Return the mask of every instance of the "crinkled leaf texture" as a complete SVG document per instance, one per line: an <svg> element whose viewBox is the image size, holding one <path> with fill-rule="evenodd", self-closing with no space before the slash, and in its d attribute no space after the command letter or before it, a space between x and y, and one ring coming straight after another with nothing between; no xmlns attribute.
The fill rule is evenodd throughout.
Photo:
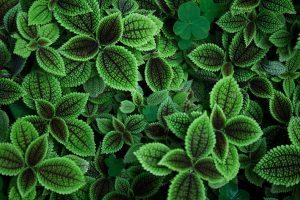
<svg viewBox="0 0 300 200"><path fill-rule="evenodd" d="M223 175L217 170L214 160L211 158L205 158L197 161L194 165L195 172L199 175L202 179L214 182L219 181L223 179Z"/></svg>
<svg viewBox="0 0 300 200"><path fill-rule="evenodd" d="M140 174L133 179L132 185L132 189L134 193L135 197L140 198L147 198L152 196L157 193L163 182L163 178L158 176L155 176L150 173L146 172Z"/></svg>
<svg viewBox="0 0 300 200"><path fill-rule="evenodd" d="M102 143L101 152L104 153L108 154L110 153L114 153L118 151L122 148L124 143L122 133L116 131L112 131L108 133L107 133L104 138Z"/></svg>
<svg viewBox="0 0 300 200"><path fill-rule="evenodd" d="M174 113L165 117L165 119L167 123L168 128L178 137L182 139L184 139L186 135L188 128L191 122L190 118L189 118L188 114L182 112L178 112Z"/></svg>
<svg viewBox="0 0 300 200"><path fill-rule="evenodd" d="M54 105L49 102L45 100L36 100L36 109L39 116L45 119L51 119L53 118L55 114L55 110Z"/></svg>
<svg viewBox="0 0 300 200"><path fill-rule="evenodd" d="M225 14L221 16L217 23L224 31L231 33L239 32L240 31L245 27L247 23L247 19L244 15L238 14L239 15L234 15L230 12L226 12Z"/></svg>
<svg viewBox="0 0 300 200"><path fill-rule="evenodd" d="M40 163L46 156L47 155L48 147L48 135L46 134L39 137L32 142L31 143L28 147L25 154L25 161L28 166L33 167Z"/></svg>
<svg viewBox="0 0 300 200"><path fill-rule="evenodd" d="M46 0L37 0L36 2L35 0L29 9L28 13L28 17L29 25L47 24L48 23L52 20L52 14L50 10L48 8L48 1Z"/></svg>
<svg viewBox="0 0 300 200"><path fill-rule="evenodd" d="M91 11L91 9L88 4L87 1L83 0L60 0L56 2L54 10L68 16L75 16L80 14L84 14Z"/></svg>
<svg viewBox="0 0 300 200"><path fill-rule="evenodd" d="M288 125L288 133L290 140L292 143L293 144L299 147L300 147L300 117L292 117Z"/></svg>
<svg viewBox="0 0 300 200"><path fill-rule="evenodd" d="M175 171L184 171L190 169L190 168L192 165L190 158L187 156L186 152L182 149L174 149L170 151L165 155L163 156L159 163L159 165L162 165L167 167Z"/></svg>
<svg viewBox="0 0 300 200"><path fill-rule="evenodd" d="M0 143L0 174L8 176L14 176L20 173L24 166L25 165L23 157L18 149L16 149L14 145L6 143Z"/></svg>
<svg viewBox="0 0 300 200"><path fill-rule="evenodd" d="M275 91L271 99L270 97L269 106L270 112L274 119L275 119L279 122L284 123L288 123L292 115L293 110L292 109L292 105L291 100L282 93L278 91Z"/></svg>
<svg viewBox="0 0 300 200"><path fill-rule="evenodd" d="M268 98L272 97L273 93L273 86L271 82L265 77L255 77L251 79L249 86L250 91L256 96L262 98Z"/></svg>
<svg viewBox="0 0 300 200"><path fill-rule="evenodd" d="M0 105L6 105L11 104L16 101L20 99L23 96L24 92L22 88L15 82L9 79L5 78L0 78Z"/></svg>
<svg viewBox="0 0 300 200"><path fill-rule="evenodd" d="M17 186L20 193L22 197L23 197L29 194L30 192L34 190L37 183L37 179L36 174L31 168L27 168L18 175L17 180Z"/></svg>
<svg viewBox="0 0 300 200"><path fill-rule="evenodd" d="M39 164L36 170L38 179L40 184L46 188L57 193L62 194L69 194L74 192L81 188L85 184L85 180L84 175L81 169L74 162L67 158L52 158L46 160Z"/></svg>
<svg viewBox="0 0 300 200"><path fill-rule="evenodd" d="M300 181L300 148L296 146L292 145L287 145L283 146L279 146L275 148L270 150L258 163L255 168L255 172L268 181L274 184L279 185L292 186L298 184Z"/></svg>

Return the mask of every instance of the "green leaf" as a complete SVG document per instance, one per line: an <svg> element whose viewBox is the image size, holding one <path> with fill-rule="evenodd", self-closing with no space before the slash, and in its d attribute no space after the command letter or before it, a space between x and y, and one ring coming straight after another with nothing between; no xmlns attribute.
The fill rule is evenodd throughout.
<svg viewBox="0 0 300 200"><path fill-rule="evenodd" d="M16 101L20 99L23 96L24 92L22 88L17 83L10 79L4 78L0 78L0 105L6 105L11 104Z"/></svg>
<svg viewBox="0 0 300 200"><path fill-rule="evenodd" d="M1 110L0 111L0 132L1 134L0 138L0 142L4 142L8 140L9 136L10 127L9 126L9 117L6 112L5 112Z"/></svg>
<svg viewBox="0 0 300 200"><path fill-rule="evenodd" d="M180 171L178 172L189 170L192 166L191 160L190 159L187 155L185 151L181 149L173 149L163 156L161 160L160 160L158 164L169 168L170 169L176 171Z"/></svg>
<svg viewBox="0 0 300 200"><path fill-rule="evenodd" d="M2 23L3 19L3 18L7 11L8 11L17 4L18 4L18 1L16 0L1 0L0 3L0 20Z"/></svg>
<svg viewBox="0 0 300 200"><path fill-rule="evenodd" d="M143 45L150 41L153 37L157 31L157 27L153 21L148 17L140 14L134 13L132 13L124 18L123 21L124 29L121 41L124 44L131 47L135 47Z"/></svg>
<svg viewBox="0 0 300 200"><path fill-rule="evenodd" d="M36 100L36 109L39 116L45 119L52 119L54 117L55 113L55 109L53 105L49 102L45 100Z"/></svg>
<svg viewBox="0 0 300 200"><path fill-rule="evenodd" d="M220 131L216 131L215 133L216 137L216 145L215 145L213 150L213 154L218 161L221 162L225 161L226 158L228 154L229 148L229 143L227 138L224 133Z"/></svg>
<svg viewBox="0 0 300 200"><path fill-rule="evenodd" d="M48 136L47 134L39 137L32 142L31 142L26 151L25 156L25 160L27 165L31 167L33 167L37 165L46 157L48 149Z"/></svg>
<svg viewBox="0 0 300 200"><path fill-rule="evenodd" d="M157 48L158 53L159 51L160 57L164 58L172 56L176 53L177 49L176 43L172 40L170 40L163 36L161 36L158 43Z"/></svg>
<svg viewBox="0 0 300 200"><path fill-rule="evenodd" d="M177 112L170 115L166 116L165 117L165 118L168 128L178 137L182 139L184 139L186 135L188 128L191 123L191 121L188 115L188 114L182 112Z"/></svg>
<svg viewBox="0 0 300 200"><path fill-rule="evenodd" d="M165 176L171 173L171 170L166 167L162 166L159 165L159 162L162 158L170 149L166 145L159 143L153 142L155 143L148 143L139 148L139 150L135 151L134 154L137 158L138 160L141 164L144 169L157 176Z"/></svg>
<svg viewBox="0 0 300 200"><path fill-rule="evenodd" d="M89 125L83 121L75 119L69 119L65 121L69 131L69 136L67 141L66 144L66 148L72 152L73 153L82 157L90 156L94 156L96 151L96 144L95 144L93 131Z"/></svg>
<svg viewBox="0 0 300 200"><path fill-rule="evenodd" d="M89 196L91 200L96 200L100 197L104 197L109 191L113 190L113 181L112 183L111 179L105 177L97 179L95 182L94 181L91 185L89 189Z"/></svg>
<svg viewBox="0 0 300 200"><path fill-rule="evenodd" d="M20 193L22 197L24 197L26 196L35 189L37 182L37 178L35 173L32 168L28 168L26 169L18 175L17 180L17 186Z"/></svg>
<svg viewBox="0 0 300 200"><path fill-rule="evenodd" d="M38 166L36 170L38 179L40 184L46 188L59 194L69 194L75 192L85 184L85 179L83 173L79 167L75 163L69 159L65 158L52 158L44 161Z"/></svg>
<svg viewBox="0 0 300 200"><path fill-rule="evenodd" d="M163 180L162 177L155 176L147 172L144 172L134 178L132 184L132 189L134 193L135 197L140 198L148 198L152 196L157 193L162 184Z"/></svg>
<svg viewBox="0 0 300 200"><path fill-rule="evenodd" d="M260 105L260 104L255 101L250 100L249 105L247 109L244 113L244 115L252 118L258 122L260 124L262 122L263 118L263 111Z"/></svg>
<svg viewBox="0 0 300 200"><path fill-rule="evenodd" d="M17 39L14 49L13 53L23 58L28 58L30 56L31 52L28 48L27 49L28 44L25 40L21 39Z"/></svg>
<svg viewBox="0 0 300 200"><path fill-rule="evenodd" d="M292 115L293 110L292 109L292 105L291 100L282 93L278 91L275 91L273 96L272 97L269 102L269 106L270 112L273 118L282 123L288 123Z"/></svg>
<svg viewBox="0 0 300 200"><path fill-rule="evenodd" d="M298 184L300 181L300 148L293 145L289 145L291 146L285 145L287 146L279 146L275 148L270 150L259 162L254 169L256 173L258 173L261 177L274 184L279 185L292 186Z"/></svg>
<svg viewBox="0 0 300 200"><path fill-rule="evenodd" d="M50 122L50 132L53 137L59 142L62 144L65 144L69 137L69 131L67 126L64 120L60 118L53 118Z"/></svg>
<svg viewBox="0 0 300 200"><path fill-rule="evenodd" d="M129 197L126 195L118 192L112 191L114 192L111 192L105 195L102 199L103 200L129 200Z"/></svg>
<svg viewBox="0 0 300 200"><path fill-rule="evenodd" d="M120 175L121 171L125 168L125 164L124 164L122 159L116 159L116 157L115 156L111 154L108 158L105 159L105 163L108 168L109 168L108 171L109 176L111 176L115 177L119 175Z"/></svg>
<svg viewBox="0 0 300 200"><path fill-rule="evenodd" d="M217 26L218 25L225 31L231 33L235 33L241 31L246 26L247 22L247 18L243 15L242 14L234 15L230 12L226 12L217 22Z"/></svg>
<svg viewBox="0 0 300 200"><path fill-rule="evenodd" d="M116 131L112 131L108 133L104 136L104 137L101 148L101 152L107 154L114 153L122 149L124 143L122 133Z"/></svg>
<svg viewBox="0 0 300 200"><path fill-rule="evenodd" d="M294 14L296 13L295 9L291 0L264 0L266 1L262 1L261 3L264 8L274 12L278 14L288 13L290 14Z"/></svg>
<svg viewBox="0 0 300 200"><path fill-rule="evenodd" d="M283 80L283 89L287 97L291 98L291 97L293 94L295 87L296 87L294 79L288 78L290 79L287 79Z"/></svg>
<svg viewBox="0 0 300 200"><path fill-rule="evenodd" d="M52 14L50 10L48 8L48 1L44 0L37 0L36 2L35 0L29 9L28 14L28 19L29 25L36 25L45 24L49 23L52 19Z"/></svg>
<svg viewBox="0 0 300 200"><path fill-rule="evenodd" d="M27 115L29 116L22 117L22 120L24 120L31 123L39 134L44 134L48 132L48 127L49 129L48 122L38 116L31 115ZM28 146L27 144L26 147Z"/></svg>
<svg viewBox="0 0 300 200"><path fill-rule="evenodd" d="M262 66L263 68L268 74L277 76L282 74L286 72L287 70L285 66L280 62L276 61L270 61L267 63L263 63Z"/></svg>
<svg viewBox="0 0 300 200"><path fill-rule="evenodd" d="M22 197L18 190L17 185L12 187L11 188L9 192L8 199L11 200L31 200L35 199L36 195L36 190L33 190L26 195L27 196Z"/></svg>
<svg viewBox="0 0 300 200"><path fill-rule="evenodd" d="M121 108L119 108L121 112L128 114L133 112L135 109L135 105L132 101L126 100L125 100L121 102L120 107Z"/></svg>
<svg viewBox="0 0 300 200"><path fill-rule="evenodd" d="M124 124L127 131L128 131L134 134L137 134L141 132L145 129L145 127L147 124L143 115L137 114L133 115L131 115L127 117Z"/></svg>
<svg viewBox="0 0 300 200"><path fill-rule="evenodd" d="M230 118L226 123L225 129L225 133L230 143L234 144L238 146L243 146L248 145L254 142L260 138L261 137L263 133L258 123L254 120L248 117L241 115Z"/></svg>
<svg viewBox="0 0 300 200"><path fill-rule="evenodd" d="M232 5L231 8L232 11L235 12L248 12L254 9L259 5L260 1L258 0L247 0L249 1L241 0L235 0Z"/></svg>
<svg viewBox="0 0 300 200"><path fill-rule="evenodd" d="M157 57L159 58L152 58L147 62L145 70L145 79L147 84L150 88L154 92L168 89L171 83L173 76L173 71L170 65L168 65L164 59Z"/></svg>
<svg viewBox="0 0 300 200"><path fill-rule="evenodd" d="M146 130L144 130L148 138L149 137L151 139L155 140L159 140L165 138L165 134L166 132L165 128L162 124L158 122L153 122L155 123L151 123L144 129Z"/></svg>
<svg viewBox="0 0 300 200"><path fill-rule="evenodd" d="M213 159L211 158L205 158L199 160L194 164L194 168L196 172L202 179L214 182L221 180L223 177L217 169Z"/></svg>
<svg viewBox="0 0 300 200"><path fill-rule="evenodd" d="M158 109L157 114L157 118L161 124L165 124L163 125L167 126L166 119L165 121L164 117L172 114L176 112L177 110L174 103L170 97L169 97L161 103Z"/></svg>
<svg viewBox="0 0 300 200"><path fill-rule="evenodd" d="M16 149L14 145L6 143L0 143L0 174L8 176L14 176L20 173L24 166L25 165L23 157L20 151Z"/></svg>
<svg viewBox="0 0 300 200"><path fill-rule="evenodd" d="M210 43L206 43L208 44L203 44L199 46L188 55L188 57L192 60L195 65L203 69L210 71L218 71L224 63L225 59L225 54L223 50L218 46L214 44Z"/></svg>
<svg viewBox="0 0 300 200"><path fill-rule="evenodd" d="M274 32L270 37L269 39L271 43L275 45L277 47L284 47L288 45L291 39L291 35L290 32L289 32L285 30L279 30L275 32Z"/></svg>
<svg viewBox="0 0 300 200"><path fill-rule="evenodd" d="M60 33L58 25L54 23L51 23L44 25L39 28L38 32L40 37L43 37L48 39L52 41L50 43L49 45L55 42L56 42L60 35Z"/></svg>
<svg viewBox="0 0 300 200"><path fill-rule="evenodd" d="M206 199L205 190L205 188L202 181L199 176L194 173L186 172L182 172L175 176L175 177L171 182L171 184L168 191L168 195L167 199L170 200L184 200L182 199L189 200L202 199Z"/></svg>
<svg viewBox="0 0 300 200"><path fill-rule="evenodd" d="M229 118L238 114L241 110L243 102L243 98L239 86L233 77L229 76L222 79L217 82L213 88L210 94L210 106L212 109L216 103L223 111L226 117Z"/></svg>
<svg viewBox="0 0 300 200"><path fill-rule="evenodd" d="M124 178L118 177L117 177L115 181L115 190L118 192L127 194L130 189L130 184L128 180Z"/></svg>
<svg viewBox="0 0 300 200"><path fill-rule="evenodd" d="M66 43L61 46L59 50L62 55L70 59L77 61L87 61L93 58L97 55L99 48L99 46L98 42L94 39L88 36L79 36L81 35L70 38Z"/></svg>
<svg viewBox="0 0 300 200"><path fill-rule="evenodd" d="M218 104L215 104L215 105L212 110L211 117L210 115L212 125L214 129L220 130L225 127L226 117L223 111Z"/></svg>
<svg viewBox="0 0 300 200"><path fill-rule="evenodd" d="M1 40L0 41L0 65L4 65L3 66L7 64L11 59L11 55L5 43Z"/></svg>
<svg viewBox="0 0 300 200"><path fill-rule="evenodd" d="M245 28L244 28L243 32L243 36L246 46L248 46L253 40L256 36L257 28L256 24L254 22L250 22L250 24L249 22Z"/></svg>
<svg viewBox="0 0 300 200"><path fill-rule="evenodd" d="M139 8L139 4L134 0L115 0L117 1L113 1L113 4L112 2L113 7L121 11L122 14L125 15L129 14L135 11Z"/></svg>
<svg viewBox="0 0 300 200"><path fill-rule="evenodd" d="M137 85L138 77L138 72L137 63L136 59L132 53L123 47L119 46L109 46L102 50L99 54L96 61L96 66L99 74L107 85L113 88L126 91L135 89Z"/></svg>
<svg viewBox="0 0 300 200"><path fill-rule="evenodd" d="M75 118L79 116L83 111L88 99L88 95L84 93L77 93L73 92L75 93L70 93L65 95L59 100L55 106L56 114L56 116L64 118Z"/></svg>
<svg viewBox="0 0 300 200"><path fill-rule="evenodd" d="M75 16L80 14L84 14L90 12L91 10L86 0L60 0L56 2L54 10L56 11L54 12L59 12L64 15L71 16Z"/></svg>
<svg viewBox="0 0 300 200"><path fill-rule="evenodd" d="M293 145L294 144L296 146L300 147L300 117L292 117L288 125L288 134L289 138Z"/></svg>
<svg viewBox="0 0 300 200"><path fill-rule="evenodd" d="M158 105L162 103L169 95L169 91L167 90L160 90L162 91L158 91L154 92L147 97L147 104L152 105Z"/></svg>
<svg viewBox="0 0 300 200"><path fill-rule="evenodd" d="M17 16L16 23L17 21L17 28L22 37L28 40L35 39L38 35L38 31L37 26L30 26L28 23L28 18L27 13L23 12L19 12Z"/></svg>
<svg viewBox="0 0 300 200"><path fill-rule="evenodd" d="M210 122L209 118L206 113L201 116L197 118L192 122L187 131L187 134L185 138L185 148L188 156L192 159L198 159L203 158L210 154L212 151L216 142L215 136L213 130L213 128Z"/></svg>
<svg viewBox="0 0 300 200"><path fill-rule="evenodd" d="M234 36L234 37L230 45L229 50L229 56L232 62L236 65L240 67L248 67L256 63L262 59L265 55L267 50L257 47L255 43L251 42L247 47L246 45L243 38L242 34L238 33Z"/></svg>
<svg viewBox="0 0 300 200"><path fill-rule="evenodd" d="M112 14L101 19L100 24L97 30L97 37L100 45L110 45L119 41L122 36L123 32L123 24L121 15L118 11L117 13Z"/></svg>
<svg viewBox="0 0 300 200"><path fill-rule="evenodd" d="M263 32L268 33L273 33L278 30L283 26L284 26L284 23L279 19L275 13L268 11L261 11L257 16L256 20L256 24L258 28L259 29Z"/></svg>
<svg viewBox="0 0 300 200"><path fill-rule="evenodd" d="M273 86L271 82L265 77L255 77L251 79L249 86L251 92L256 96L262 98L268 98L272 97L273 93Z"/></svg>

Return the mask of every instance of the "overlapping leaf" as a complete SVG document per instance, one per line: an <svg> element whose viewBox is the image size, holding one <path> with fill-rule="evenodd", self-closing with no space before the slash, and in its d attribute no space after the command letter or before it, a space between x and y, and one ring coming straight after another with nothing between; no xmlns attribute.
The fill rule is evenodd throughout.
<svg viewBox="0 0 300 200"><path fill-rule="evenodd" d="M243 15L242 14L234 15L230 12L226 12L225 14L221 16L217 23L221 28L227 32L232 33L238 32L240 31L246 26L247 22L247 18Z"/></svg>
<svg viewBox="0 0 300 200"><path fill-rule="evenodd" d="M159 165L162 165L167 167L175 171L185 171L189 169L192 165L190 158L187 156L186 152L182 149L174 149L170 151L165 155L163 156L159 163Z"/></svg>
<svg viewBox="0 0 300 200"><path fill-rule="evenodd" d="M40 163L46 156L47 155L48 147L48 135L43 135L31 142L26 151L25 156L25 161L28 166L33 167Z"/></svg>
<svg viewBox="0 0 300 200"><path fill-rule="evenodd" d="M282 93L278 91L275 91L273 96L272 97L269 102L269 106L270 112L273 117L273 118L282 123L288 123L292 115L293 110L292 109L292 104L289 98L288 98Z"/></svg>
<svg viewBox="0 0 300 200"><path fill-rule="evenodd" d="M50 10L48 8L48 2L45 0L37 0L36 2L35 0L29 9L28 13L28 17L29 25L45 24L49 23L52 19L52 14Z"/></svg>
<svg viewBox="0 0 300 200"><path fill-rule="evenodd" d="M20 173L24 166L24 161L20 151L17 149L16 149L14 145L6 143L0 143L0 174L8 176L14 176Z"/></svg>
<svg viewBox="0 0 300 200"><path fill-rule="evenodd" d="M4 78L0 78L0 105L5 105L10 104L18 100L23 96L24 92L22 88L17 83L12 80Z"/></svg>
<svg viewBox="0 0 300 200"><path fill-rule="evenodd" d="M55 3L55 8L54 8L56 12L59 12L65 15L70 16L75 16L80 14L84 14L91 11L91 9L88 4L87 1L83 0L60 0Z"/></svg>
<svg viewBox="0 0 300 200"><path fill-rule="evenodd" d="M190 118L189 117L186 113L182 113L179 112L175 113L174 113L165 117L165 119L167 123L168 128L178 137L182 139L184 139L186 135L188 128L191 122Z"/></svg>

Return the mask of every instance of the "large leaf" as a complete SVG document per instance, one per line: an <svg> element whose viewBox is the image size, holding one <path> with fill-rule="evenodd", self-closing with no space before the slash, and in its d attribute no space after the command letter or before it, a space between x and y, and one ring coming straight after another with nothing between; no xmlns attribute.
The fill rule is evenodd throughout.
<svg viewBox="0 0 300 200"><path fill-rule="evenodd" d="M294 14L296 13L295 9L291 0L265 0L261 2L262 6L267 9L276 13L281 14L285 13Z"/></svg>
<svg viewBox="0 0 300 200"><path fill-rule="evenodd" d="M178 137L182 139L184 139L186 135L188 128L191 122L190 118L189 118L188 114L179 112L175 113L174 113L165 117L166 122L169 129Z"/></svg>
<svg viewBox="0 0 300 200"><path fill-rule="evenodd" d="M11 104L19 99L23 96L24 92L22 88L15 82L12 80L5 78L0 78L0 105L6 105Z"/></svg>
<svg viewBox="0 0 300 200"><path fill-rule="evenodd" d="M94 39L88 36L79 36L81 35L70 38L65 44L60 47L60 53L66 57L73 60L78 61L87 61L93 58L97 55L99 47L98 42Z"/></svg>
<svg viewBox="0 0 300 200"><path fill-rule="evenodd" d="M24 166L25 165L23 157L18 149L16 149L14 145L6 143L0 143L0 174L8 176L14 176L20 173Z"/></svg>
<svg viewBox="0 0 300 200"><path fill-rule="evenodd" d="M37 183L37 178L35 173L32 168L28 168L26 169L18 175L17 180L17 186L20 193L22 197L26 196L27 195L33 190L34 190Z"/></svg>
<svg viewBox="0 0 300 200"><path fill-rule="evenodd" d="M258 163L255 168L255 172L268 181L274 184L279 185L292 186L298 184L300 181L300 148L293 145L289 145L291 146L285 145L287 146L279 146L269 151Z"/></svg>
<svg viewBox="0 0 300 200"><path fill-rule="evenodd" d="M292 143L293 144L299 147L300 147L300 117L292 117L288 125L288 134L290 139Z"/></svg>
<svg viewBox="0 0 300 200"><path fill-rule="evenodd" d="M269 102L269 106L270 112L274 119L275 119L279 122L284 123L288 123L292 115L293 110L292 109L292 105L291 100L282 93L278 91L275 91L273 96L272 97Z"/></svg>
<svg viewBox="0 0 300 200"><path fill-rule="evenodd" d="M233 77L229 76L222 79L217 82L213 88L210 95L210 106L212 109L216 103L223 111L226 117L229 118L238 114L241 110L243 102L243 98L239 86Z"/></svg>
<svg viewBox="0 0 300 200"><path fill-rule="evenodd" d="M46 0L38 0L34 2L29 9L28 13L28 17L29 25L45 24L49 23L52 19L52 14L50 10L48 8L48 1Z"/></svg>
<svg viewBox="0 0 300 200"><path fill-rule="evenodd" d="M88 1L82 0L60 0L58 1L57 1L54 8L56 12L59 12L65 15L70 16L75 16L80 14L84 14L91 11L91 10L87 2Z"/></svg>
<svg viewBox="0 0 300 200"><path fill-rule="evenodd" d="M202 181L199 176L194 173L188 172L182 172L177 175L172 181L168 191L168 200L184 200L182 199L189 200L202 199L206 199L205 190L205 188Z"/></svg>
<svg viewBox="0 0 300 200"><path fill-rule="evenodd" d="M155 143L150 143L146 144L139 148L139 150L135 151L134 154L143 167L144 169L157 176L165 176L171 173L171 170L164 166L159 166L159 162L166 153L170 150L169 147L163 144L153 142Z"/></svg>
<svg viewBox="0 0 300 200"><path fill-rule="evenodd" d="M159 163L159 165L162 165L167 167L175 171L185 171L189 169L192 165L190 158L187 156L186 152L182 149L174 149L170 151L165 155L163 156Z"/></svg>
<svg viewBox="0 0 300 200"><path fill-rule="evenodd" d="M135 197L140 198L147 198L152 196L157 193L163 181L162 177L155 176L147 172L144 172L134 178L132 184L132 189L134 193Z"/></svg>
<svg viewBox="0 0 300 200"><path fill-rule="evenodd" d="M124 143L122 133L114 131L110 131L112 132L107 133L104 138L102 143L101 150L102 153L107 153L105 154L113 153L118 151L122 148Z"/></svg>
<svg viewBox="0 0 300 200"><path fill-rule="evenodd" d="M273 33L281 28L284 24L281 20L282 19L279 19L275 13L268 11L261 11L258 15L256 19L256 24L258 28L259 29L263 32L268 33Z"/></svg>
<svg viewBox="0 0 300 200"><path fill-rule="evenodd" d="M104 49L100 52L98 57L96 61L96 66L99 74L103 79L106 84L113 88L121 90L132 90L136 88L138 79L138 71L136 58L134 56L131 52L120 46L109 46Z"/></svg>
<svg viewBox="0 0 300 200"><path fill-rule="evenodd" d="M206 157L207 155L211 153L216 142L215 137L213 130L213 128L210 122L209 118L206 113L194 120L187 130L187 134L185 138L185 148L188 156L193 159L197 159Z"/></svg>
<svg viewBox="0 0 300 200"><path fill-rule="evenodd" d="M38 36L38 31L37 27L33 25L31 27L28 22L28 18L27 13L23 12L19 12L17 16L16 23L17 21L17 28L22 37L29 40L34 39Z"/></svg>
<svg viewBox="0 0 300 200"><path fill-rule="evenodd" d="M226 12L217 22L218 25L225 31L231 33L239 32L240 31L246 26L247 22L247 18L243 15L234 15L230 12Z"/></svg>
<svg viewBox="0 0 300 200"><path fill-rule="evenodd" d="M171 83L173 76L173 71L170 65L167 64L164 59L157 57L159 58L152 58L147 62L145 70L145 79L147 84L151 89L153 91L159 91L168 89Z"/></svg>
<svg viewBox="0 0 300 200"><path fill-rule="evenodd" d="M69 194L75 192L85 184L85 179L82 171L74 162L69 159L65 158L52 158L44 161L38 166L36 170L38 179L40 184L46 188L57 193L62 194Z"/></svg>
<svg viewBox="0 0 300 200"><path fill-rule="evenodd" d="M27 165L31 167L33 167L40 163L46 156L47 155L48 147L48 136L47 134L39 137L30 144L27 149L25 155L25 160Z"/></svg>
<svg viewBox="0 0 300 200"><path fill-rule="evenodd" d="M271 35L269 39L271 43L275 45L277 47L283 47L287 46L291 39L291 33L283 29L284 30L279 30L275 32Z"/></svg>

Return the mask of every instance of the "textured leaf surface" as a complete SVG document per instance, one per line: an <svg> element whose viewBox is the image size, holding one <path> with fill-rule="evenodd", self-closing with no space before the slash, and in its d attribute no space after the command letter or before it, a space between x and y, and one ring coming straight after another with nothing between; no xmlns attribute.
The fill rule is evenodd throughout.
<svg viewBox="0 0 300 200"><path fill-rule="evenodd" d="M27 195L33 190L34 190L37 183L37 178L35 173L32 168L27 168L29 169L26 169L18 175L17 180L17 185L18 189L21 194L22 198L23 197Z"/></svg>
<svg viewBox="0 0 300 200"><path fill-rule="evenodd" d="M290 139L292 143L293 144L299 147L300 147L300 117L292 117L288 125L288 134Z"/></svg>
<svg viewBox="0 0 300 200"><path fill-rule="evenodd" d="M131 90L136 88L138 79L138 71L136 58L134 56L131 52L120 46L109 46L104 49L100 52L98 57L96 61L96 66L99 74L103 79L106 84L116 89L123 90Z"/></svg>
<svg viewBox="0 0 300 200"><path fill-rule="evenodd" d="M55 107L56 107L56 116L62 117L65 118L77 117L78 116L82 113L85 106L87 102L88 98L87 94L83 93L69 93L61 98L57 103Z"/></svg>
<svg viewBox="0 0 300 200"><path fill-rule="evenodd" d="M48 23L52 20L52 16L51 12L48 8L48 2L45 0L37 0L36 2L35 0L29 9L28 13L28 17L29 25L45 24Z"/></svg>
<svg viewBox="0 0 300 200"><path fill-rule="evenodd" d="M153 196L159 189L162 184L163 179L162 178L162 177L155 176L147 172L139 175L134 178L132 184L132 189L133 191L135 196L139 198L145 198Z"/></svg>
<svg viewBox="0 0 300 200"><path fill-rule="evenodd" d="M273 117L273 118L282 123L288 123L292 115L292 104L289 98L288 98L282 93L278 91L275 91L273 96L272 97L269 102L269 106L270 112Z"/></svg>
<svg viewBox="0 0 300 200"><path fill-rule="evenodd" d="M270 98L273 94L273 87L271 82L265 77L254 77L256 78L252 78L250 82L250 91L256 96L262 98Z"/></svg>
<svg viewBox="0 0 300 200"><path fill-rule="evenodd" d="M229 148L229 143L227 138L224 133L220 131L216 131L215 133L216 137L216 145L214 147L213 151L213 155L215 155L216 159L218 159L219 162L224 162L228 154Z"/></svg>
<svg viewBox="0 0 300 200"><path fill-rule="evenodd" d="M10 61L11 57L10 53L5 43L1 40L0 41L0 64L3 65L7 64Z"/></svg>
<svg viewBox="0 0 300 200"><path fill-rule="evenodd" d="M6 143L0 143L0 173L3 175L10 176L14 176L20 173L23 168L25 163L24 164L23 158L20 151L16 149L14 145Z"/></svg>
<svg viewBox="0 0 300 200"><path fill-rule="evenodd" d="M258 0L235 0L232 5L231 9L235 12L243 12L248 11L248 12L250 11L259 5L260 1Z"/></svg>
<svg viewBox="0 0 300 200"><path fill-rule="evenodd" d="M276 13L280 14L284 13L295 14L295 9L291 0L266 0L261 2L262 6L267 9Z"/></svg>
<svg viewBox="0 0 300 200"><path fill-rule="evenodd" d="M241 15L234 15L230 12L226 12L225 14L221 16L217 23L223 30L230 33L234 33L240 31L246 26L247 22L247 20L245 16Z"/></svg>
<svg viewBox="0 0 300 200"><path fill-rule="evenodd" d="M64 120L60 118L53 118L50 123L50 132L53 137L59 142L63 144L68 140L69 134L68 128Z"/></svg>
<svg viewBox="0 0 300 200"><path fill-rule="evenodd" d="M270 36L269 40L277 47L283 47L287 46L290 41L291 37L291 36L290 32L289 32L285 30L279 30L277 31Z"/></svg>
<svg viewBox="0 0 300 200"><path fill-rule="evenodd" d="M214 160L211 158L206 158L197 161L194 166L195 170L200 177L206 180L211 181L218 181L222 179L223 177L217 169L215 165Z"/></svg>
<svg viewBox="0 0 300 200"><path fill-rule="evenodd" d="M49 102L45 100L37 100L36 103L36 109L39 116L45 119L50 119L54 117L55 113L55 109L53 105Z"/></svg>
<svg viewBox="0 0 300 200"><path fill-rule="evenodd" d="M23 12L19 12L17 16L16 23L17 21L17 28L22 37L29 40L36 38L38 34L38 30L36 26L30 26L28 22L28 17L27 13Z"/></svg>
<svg viewBox="0 0 300 200"><path fill-rule="evenodd" d="M105 154L113 153L118 151L122 148L124 143L122 134L118 132L114 131L110 131L112 132L107 133L104 138L103 140L101 149L102 153L107 153Z"/></svg>
<svg viewBox="0 0 300 200"><path fill-rule="evenodd" d="M0 78L0 105L5 105L10 104L16 101L22 97L24 93L22 88L15 82L9 79L4 78Z"/></svg>
<svg viewBox="0 0 300 200"><path fill-rule="evenodd" d="M218 129L216 130L220 130L225 126L226 118L226 117L224 113L218 104L215 104L215 105L212 110L211 117L211 121L213 128Z"/></svg>
<svg viewBox="0 0 300 200"><path fill-rule="evenodd" d="M131 115L127 117L125 123L124 123L126 130L130 131L132 133L136 134L142 132L145 128L145 127L147 124L145 120L143 115Z"/></svg>
<svg viewBox="0 0 300 200"><path fill-rule="evenodd" d="M262 31L266 33L273 33L279 29L284 25L280 19L272 12L268 11L261 11L258 15L256 21L257 27Z"/></svg>
<svg viewBox="0 0 300 200"><path fill-rule="evenodd" d="M28 166L33 167L40 163L46 156L47 155L48 147L48 135L43 135L39 137L32 142L31 143L28 147L25 154L25 160Z"/></svg>
<svg viewBox="0 0 300 200"><path fill-rule="evenodd" d="M168 128L178 137L182 139L184 139L186 135L188 128L191 122L190 118L189 118L188 114L184 113L176 112L178 113L174 113L165 117L165 119L167 123Z"/></svg>
<svg viewBox="0 0 300 200"><path fill-rule="evenodd" d="M60 12L65 15L70 16L75 16L77 15L86 13L91 11L91 10L87 2L88 1L82 0L60 0L56 3L55 7L55 11Z"/></svg>
<svg viewBox="0 0 300 200"><path fill-rule="evenodd" d="M170 151L167 154L163 156L159 163L159 165L162 165L167 167L175 171L184 171L189 169L192 165L190 158L187 156L186 152L182 149L174 149Z"/></svg>

